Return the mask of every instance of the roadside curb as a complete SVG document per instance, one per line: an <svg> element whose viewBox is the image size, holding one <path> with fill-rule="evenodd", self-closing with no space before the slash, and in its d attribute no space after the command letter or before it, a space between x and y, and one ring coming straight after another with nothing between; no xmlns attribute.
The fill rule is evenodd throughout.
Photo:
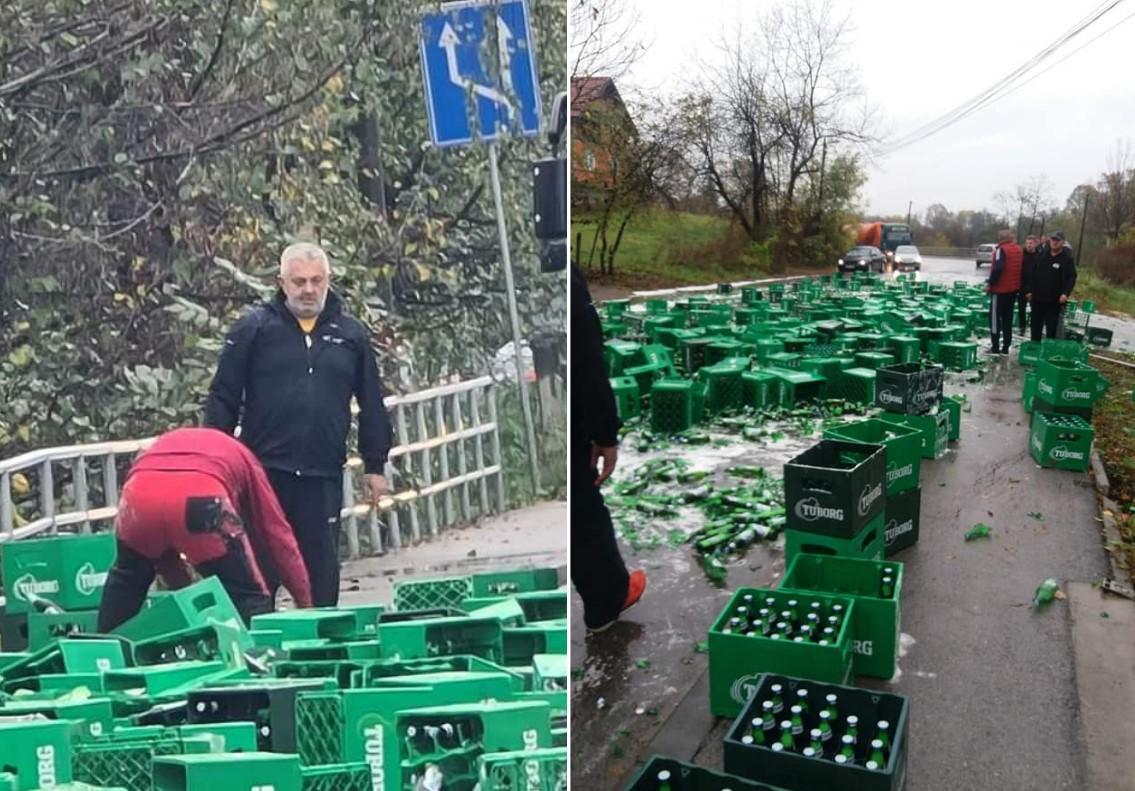
<svg viewBox="0 0 1135 791"><path fill-rule="evenodd" d="M1104 542L1104 548L1111 570L1111 578L1124 583L1130 578L1130 571L1127 567L1126 559L1122 554L1114 551L1111 547L1123 541L1114 514L1120 510L1119 504L1110 499L1110 483L1101 458L1093 446L1090 459L1092 474L1099 500L1100 518Z"/></svg>
<svg viewBox="0 0 1135 791"><path fill-rule="evenodd" d="M1102 460L1098 453L1098 450L1093 446L1090 456L1090 461L1092 473L1095 483L1096 488L1102 497L1108 497L1110 493L1110 482L1105 470Z"/></svg>

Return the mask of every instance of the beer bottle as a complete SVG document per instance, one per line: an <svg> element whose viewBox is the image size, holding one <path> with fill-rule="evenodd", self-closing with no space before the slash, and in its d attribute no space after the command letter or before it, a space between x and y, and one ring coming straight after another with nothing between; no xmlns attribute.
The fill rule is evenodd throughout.
<svg viewBox="0 0 1135 791"><path fill-rule="evenodd" d="M892 599L894 596L894 585L893 578L889 576L884 576L880 582L879 597L883 599Z"/></svg>
<svg viewBox="0 0 1135 791"><path fill-rule="evenodd" d="M784 746L779 740L769 745L773 752L781 752L785 750Z"/></svg>
<svg viewBox="0 0 1135 791"><path fill-rule="evenodd" d="M808 698L809 694L808 688L800 687L796 693L796 699L797 705L799 705L803 714L807 714L809 710Z"/></svg>
<svg viewBox="0 0 1135 791"><path fill-rule="evenodd" d="M790 720L792 728L792 732L794 736L801 735L803 732L803 711L800 705L793 705L790 709L791 716Z"/></svg>
<svg viewBox="0 0 1135 791"><path fill-rule="evenodd" d="M833 719L837 717L837 708L838 698L835 693L830 693L825 696L826 709L827 709Z"/></svg>
<svg viewBox="0 0 1135 791"><path fill-rule="evenodd" d="M820 728L813 728L810 732L810 745L817 755L822 755L824 749L823 744L824 739Z"/></svg>
<svg viewBox="0 0 1135 791"><path fill-rule="evenodd" d="M871 749L870 760L874 761L880 766L885 765L886 761L884 753L884 749L883 740L876 738L871 741Z"/></svg>
<svg viewBox="0 0 1135 791"><path fill-rule="evenodd" d="M762 718L758 717L753 717L750 722L750 736L752 741L758 744L764 744L764 734Z"/></svg>
<svg viewBox="0 0 1135 791"><path fill-rule="evenodd" d="M799 621L798 601L795 599L790 599L787 603L787 609L790 615L790 620L794 622Z"/></svg>
<svg viewBox="0 0 1135 791"><path fill-rule="evenodd" d="M881 765L877 762L873 760L868 760L865 765L865 768L870 771L877 771L881 770Z"/></svg>
<svg viewBox="0 0 1135 791"><path fill-rule="evenodd" d="M855 741L854 737L849 734L845 734L841 740L842 746L839 754L846 756L849 761L854 760L854 747Z"/></svg>
<svg viewBox="0 0 1135 791"><path fill-rule="evenodd" d="M417 735L417 730L416 726L411 725L407 727L405 735L406 756L414 756L418 754Z"/></svg>
<svg viewBox="0 0 1135 791"><path fill-rule="evenodd" d="M816 757L818 754L816 750L811 746L807 746L809 747L805 747L802 753L804 757L811 758Z"/></svg>
<svg viewBox="0 0 1135 791"><path fill-rule="evenodd" d="M819 724L817 729L821 735L821 739L825 742L831 739L832 733L831 723L832 713L828 708L819 713Z"/></svg>
<svg viewBox="0 0 1135 791"><path fill-rule="evenodd" d="M851 758L843 753L840 753L834 756L834 760L837 764L841 765L845 765L851 763Z"/></svg>
<svg viewBox="0 0 1135 791"><path fill-rule="evenodd" d="M741 743L746 746L750 746L754 745L755 741L752 735L746 734L741 737Z"/></svg>
<svg viewBox="0 0 1135 791"><path fill-rule="evenodd" d="M846 719L846 724L845 737L850 736L853 744L858 740L858 717L855 715L849 715Z"/></svg>
<svg viewBox="0 0 1135 791"><path fill-rule="evenodd" d="M881 741L883 749L888 752L891 750L892 742L889 731L890 729L890 723L886 720L878 720L876 728L876 739Z"/></svg>
<svg viewBox="0 0 1135 791"><path fill-rule="evenodd" d="M772 697L770 699L773 704L773 710L776 714L783 710L783 686L779 683L775 683L770 686L769 690Z"/></svg>
<svg viewBox="0 0 1135 791"><path fill-rule="evenodd" d="M672 791L671 783L670 782L671 774L669 770L664 769L659 771L657 775L658 785L658 791Z"/></svg>
<svg viewBox="0 0 1135 791"><path fill-rule="evenodd" d="M785 720L780 723L781 732L779 742L786 751L793 751L795 748L795 743L793 731L793 723L789 720Z"/></svg>

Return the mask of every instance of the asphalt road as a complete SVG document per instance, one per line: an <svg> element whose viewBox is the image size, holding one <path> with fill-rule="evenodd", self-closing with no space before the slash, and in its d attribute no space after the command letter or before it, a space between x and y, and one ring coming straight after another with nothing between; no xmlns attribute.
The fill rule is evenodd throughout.
<svg viewBox="0 0 1135 791"><path fill-rule="evenodd" d="M1093 583L1107 573L1089 475L1040 469L1027 453L1027 417L1019 403L1022 374L1013 357L990 362L984 383L976 384L952 376L946 392L965 392L973 410L963 414L961 440L943 460L923 463L921 542L895 558L905 563L902 625L905 647L896 678L888 683L859 678L858 685L891 690L911 697L908 791L965 791L989 787L1012 789L1082 789L1087 787L1078 727L1079 710L1073 667L1070 617L1064 601L1039 614L1028 606L1036 585L1046 577ZM573 665L577 668L572 710L572 782L597 791L622 788L639 762L656 752L720 769L721 739L728 723L708 715L707 657L694 649L730 593L710 586L685 546L637 553L624 549L628 563L648 569L648 594L624 621L602 635L586 637L575 598L572 628ZM784 567L781 547L753 548L743 563L730 569L727 589L748 585L774 586ZM737 463L763 464L779 471L786 450L751 444L713 463L719 470ZM922 277L947 280L980 278L970 260L930 259ZM993 540L965 544L962 534L979 521L993 526ZM624 472L637 461L629 451L623 459Z"/></svg>

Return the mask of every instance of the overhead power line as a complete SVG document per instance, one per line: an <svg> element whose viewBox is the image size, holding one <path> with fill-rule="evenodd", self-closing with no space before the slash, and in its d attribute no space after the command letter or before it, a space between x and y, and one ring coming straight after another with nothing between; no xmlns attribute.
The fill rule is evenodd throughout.
<svg viewBox="0 0 1135 791"><path fill-rule="evenodd" d="M1062 47L1096 23L1126 0L1107 0L1074 25L1055 40L1040 50L1027 61L975 96L944 114L894 141L886 147L885 155L917 143L947 128L971 115L996 100L1018 89L1108 33L1131 17L1125 18L1045 70L1022 80Z"/></svg>

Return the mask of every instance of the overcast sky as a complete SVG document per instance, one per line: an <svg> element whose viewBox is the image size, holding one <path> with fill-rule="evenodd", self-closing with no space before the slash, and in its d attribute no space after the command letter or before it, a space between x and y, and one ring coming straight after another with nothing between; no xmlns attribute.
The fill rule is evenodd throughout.
<svg viewBox="0 0 1135 791"><path fill-rule="evenodd" d="M1120 138L1135 141L1135 17L1130 19L1006 97L940 133L878 161L868 168L869 179L862 193L871 213L905 213L911 199L917 214L936 201L952 210L998 207L992 195L1042 173L1050 183L1049 197L1061 207L1076 184L1097 179ZM881 110L880 127L899 137L970 99L1025 62L1100 5L1098 0L957 0L930 3L893 0L836 0L841 16L853 7L848 56L859 65L862 84L869 101ZM643 92L673 92L713 53L713 42L743 21L748 29L771 3L751 0L624 0L638 9L643 37L650 47L621 82L625 88ZM1042 71L1135 12L1135 0L1126 0L1050 57L1031 74Z"/></svg>

